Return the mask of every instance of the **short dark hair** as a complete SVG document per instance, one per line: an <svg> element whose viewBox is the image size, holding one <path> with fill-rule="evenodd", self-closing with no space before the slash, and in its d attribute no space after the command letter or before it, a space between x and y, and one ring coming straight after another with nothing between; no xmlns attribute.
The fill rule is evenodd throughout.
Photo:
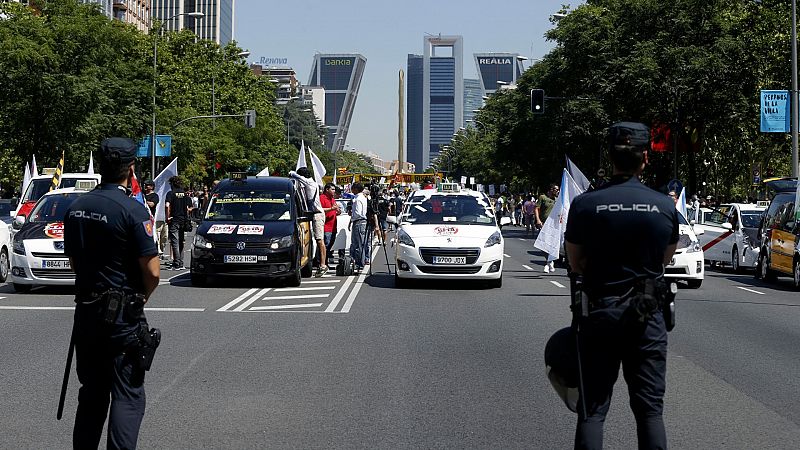
<svg viewBox="0 0 800 450"><path fill-rule="evenodd" d="M358 193L362 192L364 188L364 187L361 183L357 182L355 183L353 183L351 187L351 191Z"/></svg>
<svg viewBox="0 0 800 450"><path fill-rule="evenodd" d="M172 177L169 180L170 185L174 188L178 188L179 189L183 187L183 183L181 178L177 175Z"/></svg>
<svg viewBox="0 0 800 450"><path fill-rule="evenodd" d="M324 186L324 190L328 190L330 188L336 188L335 184L334 184L330 182Z"/></svg>
<svg viewBox="0 0 800 450"><path fill-rule="evenodd" d="M639 169L644 161L644 155L650 145L650 132L648 127L644 124L632 122L620 122L613 125L609 128L609 158L617 169L624 172L633 172Z"/></svg>
<svg viewBox="0 0 800 450"><path fill-rule="evenodd" d="M310 175L309 169L306 167L302 167L298 169L297 169L296 173L304 177L309 177Z"/></svg>

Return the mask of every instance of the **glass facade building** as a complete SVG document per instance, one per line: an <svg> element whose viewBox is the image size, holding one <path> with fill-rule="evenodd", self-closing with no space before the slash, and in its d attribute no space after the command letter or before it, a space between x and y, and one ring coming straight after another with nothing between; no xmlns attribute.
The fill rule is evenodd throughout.
<svg viewBox="0 0 800 450"><path fill-rule="evenodd" d="M455 131L463 125L464 95L463 64L463 38L459 36L439 36L424 36L423 73L423 130L421 164L416 165L418 169L426 169L435 160L444 145L449 144Z"/></svg>
<svg viewBox="0 0 800 450"><path fill-rule="evenodd" d="M406 111L407 117L406 121L407 125L406 132L406 159L409 163L413 163L417 167L423 168L423 100L424 66L422 55L409 54L407 62L406 85Z"/></svg>
<svg viewBox="0 0 800 450"><path fill-rule="evenodd" d="M320 86L325 89L324 114L323 123L327 128L325 143L328 150L339 151L344 147L367 59L359 54L317 54L314 59L308 85L313 86Z"/></svg>
<svg viewBox="0 0 800 450"><path fill-rule="evenodd" d="M494 93L498 88L498 82L510 84L515 84L523 71L522 64L518 53L476 53L474 56L477 69L484 95L488 95Z"/></svg>
<svg viewBox="0 0 800 450"><path fill-rule="evenodd" d="M164 29L172 31L183 29L190 29L201 39L212 40L223 46L234 39L234 22L235 0L152 0L152 7L154 16L161 21L178 14L190 12L202 12L205 16L198 18L186 16L179 16L164 24Z"/></svg>
<svg viewBox="0 0 800 450"><path fill-rule="evenodd" d="M475 125L471 122L474 118L475 114L474 110L478 110L483 107L483 93L480 80L476 79L464 79L464 111L463 115L464 119L464 127Z"/></svg>

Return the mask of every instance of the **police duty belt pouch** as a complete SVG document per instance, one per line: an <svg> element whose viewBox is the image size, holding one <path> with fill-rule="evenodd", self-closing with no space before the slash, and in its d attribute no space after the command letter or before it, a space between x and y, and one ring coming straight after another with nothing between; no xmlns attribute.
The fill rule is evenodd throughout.
<svg viewBox="0 0 800 450"><path fill-rule="evenodd" d="M135 350L135 365L141 370L146 371L150 370L155 353L160 343L161 337L161 333L159 329L153 328L147 329L147 324L143 323L140 327L136 335L137 341Z"/></svg>
<svg viewBox="0 0 800 450"><path fill-rule="evenodd" d="M353 274L353 259L348 255L346 255L340 259L336 267L336 276L349 276Z"/></svg>

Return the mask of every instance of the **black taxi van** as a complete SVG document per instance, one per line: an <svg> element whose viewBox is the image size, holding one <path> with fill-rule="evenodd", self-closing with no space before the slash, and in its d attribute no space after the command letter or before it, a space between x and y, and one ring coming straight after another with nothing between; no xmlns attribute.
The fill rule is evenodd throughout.
<svg viewBox="0 0 800 450"><path fill-rule="evenodd" d="M795 206L797 187L797 179L785 178L768 183L775 194L762 220L760 230L761 248L756 269L756 277L771 281L778 275L791 276L794 288L800 290L800 222Z"/></svg>
<svg viewBox="0 0 800 450"><path fill-rule="evenodd" d="M221 181L212 194L194 238L191 253L191 281L193 285L204 285L210 276L240 276L287 280L290 286L300 286L302 277L310 277L312 273L313 245L310 223L314 214L308 212L308 205L292 179L277 177L248 177L243 173L235 173L228 179Z"/></svg>

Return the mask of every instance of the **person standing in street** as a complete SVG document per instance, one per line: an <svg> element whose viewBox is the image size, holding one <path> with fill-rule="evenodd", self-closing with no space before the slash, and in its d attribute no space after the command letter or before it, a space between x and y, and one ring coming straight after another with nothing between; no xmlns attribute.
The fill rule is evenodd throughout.
<svg viewBox="0 0 800 450"><path fill-rule="evenodd" d="M532 232L535 227L534 218L535 220L535 212L536 204L534 200L533 196L528 196L527 200L523 204L524 223L526 227L526 232Z"/></svg>
<svg viewBox="0 0 800 450"><path fill-rule="evenodd" d="M609 158L613 165L614 171L610 181L598 189L578 196L572 201L565 234L566 251L573 274L582 277L583 291L588 297L586 312L576 316L579 356L583 371L583 388L579 399L586 408L579 408L575 442L575 449L602 449L603 428L621 363L630 396L630 406L636 420L639 449L667 449L666 433L662 416L665 385L667 346L667 331L662 310L664 299L662 294L664 267L671 259L678 243L678 217L674 203L670 198L643 185L639 178L647 163L650 134L648 127L640 123L621 122L610 127Z"/></svg>
<svg viewBox="0 0 800 450"><path fill-rule="evenodd" d="M320 197L321 206L325 214L324 233L324 245L326 252L327 258L332 258L332 248L337 230L337 217L339 213L339 206L335 199L335 185L332 183L327 183L323 193ZM326 259L325 263L326 267L328 262ZM321 270L318 276L322 276Z"/></svg>
<svg viewBox="0 0 800 450"><path fill-rule="evenodd" d="M290 177L296 179L302 184L305 197L309 207L314 213L312 228L313 236L316 242L317 252L317 256L319 259L319 265L315 276L320 277L328 272L326 247L324 242L325 218L326 216L321 203L320 194L320 185L313 179L307 167L302 167L294 171L289 172Z"/></svg>
<svg viewBox="0 0 800 450"><path fill-rule="evenodd" d="M544 223L549 216L555 204L555 200L559 193L559 187L554 184L550 184L546 195L541 195L536 203L535 209L534 211L537 229L541 229ZM548 259L545 263L543 270L546 274L555 271L554 261L548 255Z"/></svg>
<svg viewBox="0 0 800 450"><path fill-rule="evenodd" d="M147 180L144 184L145 193L144 195L146 204L150 212L151 215L155 220L157 207L160 201L158 194L154 192L155 184L152 180ZM166 245L167 239L167 233L165 221L156 221L155 227L157 247L159 255L163 255L163 250Z"/></svg>
<svg viewBox="0 0 800 450"><path fill-rule="evenodd" d="M364 268L366 248L365 245L367 221L367 215L368 201L363 192L364 188L361 183L356 182L352 185L351 190L356 196L353 200L351 218L348 228L351 232L351 241L350 254L353 259L356 272L360 271Z"/></svg>
<svg viewBox="0 0 800 450"><path fill-rule="evenodd" d="M153 225L147 210L126 194L126 187L133 176L137 145L129 139L111 138L103 141L100 152L100 171L103 183L74 201L66 213L64 224L64 250L75 273L75 309L73 339L76 355L76 370L81 384L73 435L73 445L75 449L97 448L108 416L107 449L131 449L136 448L140 426L145 410L144 371L150 369L140 365L139 343L148 330L143 307L159 283L160 269L153 234Z"/></svg>
<svg viewBox="0 0 800 450"><path fill-rule="evenodd" d="M175 270L181 270L185 269L183 264L184 235L186 227L189 222L189 215L191 211L191 201L188 195L184 190L182 181L178 176L174 176L169 179L171 191L167 193L165 203L165 216L169 231L169 239L172 251L173 260L170 269Z"/></svg>

